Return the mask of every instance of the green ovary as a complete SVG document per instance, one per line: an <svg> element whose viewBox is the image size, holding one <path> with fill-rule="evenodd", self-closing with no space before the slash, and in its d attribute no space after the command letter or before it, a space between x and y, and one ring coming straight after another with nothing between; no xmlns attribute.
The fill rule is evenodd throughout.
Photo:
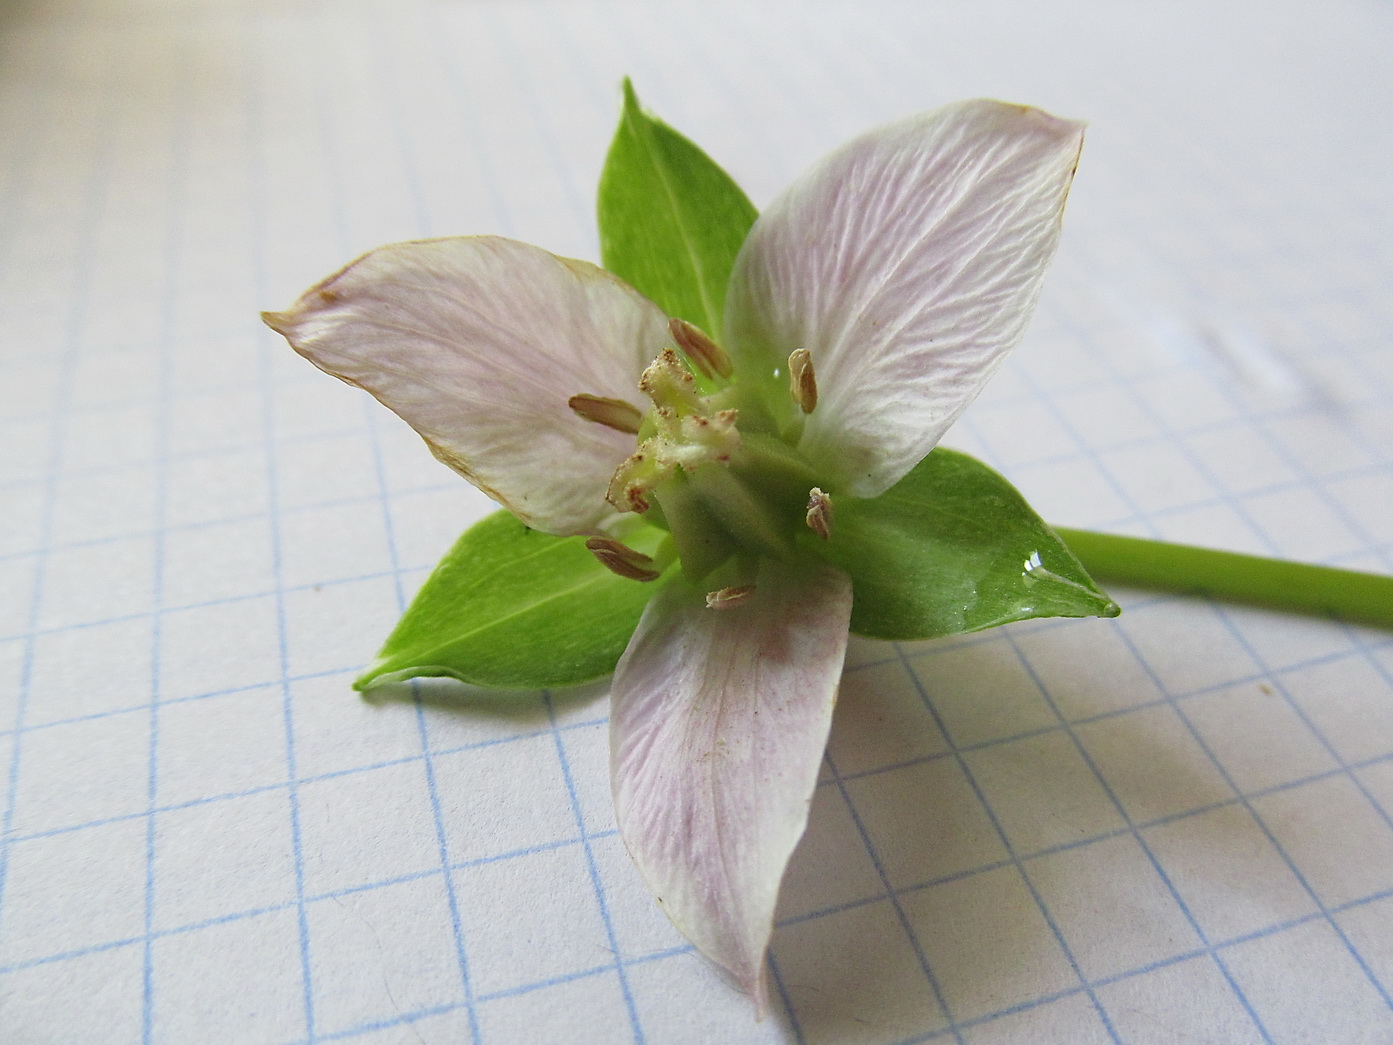
<svg viewBox="0 0 1393 1045"><path fill-rule="evenodd" d="M644 373L640 386L654 404L640 425L638 450L617 469L607 497L620 511L635 511L670 532L685 575L698 582L734 559L734 573L744 572L759 557L789 558L795 556L796 538L805 525L810 490L819 480L812 466L789 444L762 431L742 431L736 424L743 411L732 406L741 390L724 382L709 396L698 395L694 379L669 348ZM751 420L760 428L762 410L750 410Z"/></svg>

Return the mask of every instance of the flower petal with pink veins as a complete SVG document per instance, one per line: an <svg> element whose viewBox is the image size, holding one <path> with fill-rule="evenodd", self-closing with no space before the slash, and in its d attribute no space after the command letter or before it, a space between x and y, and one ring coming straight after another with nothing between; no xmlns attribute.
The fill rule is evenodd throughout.
<svg viewBox="0 0 1393 1045"><path fill-rule="evenodd" d="M636 448L635 436L578 417L568 406L569 397L582 394L642 403L636 384L644 368L670 341L665 314L626 284L596 266L505 238L481 236L407 242L374 250L306 292L292 308L263 318L315 365L349 383L363 387L410 424L427 441L435 455L535 529L562 535L590 530L612 514L604 495L614 471Z"/></svg>
<svg viewBox="0 0 1393 1045"><path fill-rule="evenodd" d="M726 304L726 344L740 368L769 372L797 349L808 349L818 385L818 404L804 426L799 447L835 484L832 490L870 498L890 487L928 453L1022 336L1059 237L1062 212L1082 143L1083 125L1022 106L978 99L959 103L876 129L840 147L782 193L756 221L735 263Z"/></svg>
<svg viewBox="0 0 1393 1045"><path fill-rule="evenodd" d="M653 598L615 672L611 699L610 750L616 819L630 853L669 917L701 952L727 970L763 1009L766 998L764 963L781 877L803 831L828 735L844 657L852 599L850 579L838 569L824 565L790 565L767 560L760 567L753 596L730 608L708 609L703 595L678 578Z"/></svg>

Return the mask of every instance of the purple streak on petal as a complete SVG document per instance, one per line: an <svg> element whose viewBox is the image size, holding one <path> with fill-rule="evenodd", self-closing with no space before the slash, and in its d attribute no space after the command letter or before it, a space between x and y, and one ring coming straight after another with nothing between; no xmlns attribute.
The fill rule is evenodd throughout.
<svg viewBox="0 0 1393 1045"><path fill-rule="evenodd" d="M764 963L780 882L790 856L803 831L829 729L844 657L851 606L851 584L845 573L825 565L788 565L769 560L760 566L754 595L740 605L720 610L707 609L704 594L677 578L650 603L616 671L612 690L611 763L616 816L627 847L669 917L699 950L728 971L763 1011L766 998Z"/></svg>
<svg viewBox="0 0 1393 1045"><path fill-rule="evenodd" d="M727 344L740 368L770 370L799 348L809 350L821 398L803 428L800 449L827 472L834 492L873 497L897 481L934 446L1023 334L1058 240L1061 215L1081 146L1083 126L1023 106L980 100L959 103L869 132L836 150L781 194L758 219L736 260L727 301Z"/></svg>
<svg viewBox="0 0 1393 1045"><path fill-rule="evenodd" d="M561 258L533 246L497 237L461 237L396 244L373 251L305 293L291 309L264 318L300 352L325 371L369 391L421 433L437 456L535 528L560 535L588 530L613 513L603 499L611 476L637 445L634 436L581 418L568 405L570 397L583 394L642 404L636 384L645 366L669 341L666 316L629 286L590 263Z"/></svg>

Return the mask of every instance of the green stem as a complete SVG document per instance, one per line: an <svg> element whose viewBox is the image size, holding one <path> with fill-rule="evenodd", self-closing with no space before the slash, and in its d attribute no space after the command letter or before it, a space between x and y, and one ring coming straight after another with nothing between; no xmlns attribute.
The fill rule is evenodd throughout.
<svg viewBox="0 0 1393 1045"><path fill-rule="evenodd" d="M1347 621L1393 628L1393 577L1135 538L1068 529L1055 529L1089 572L1099 578L1125 584L1199 593L1222 599L1330 616Z"/></svg>

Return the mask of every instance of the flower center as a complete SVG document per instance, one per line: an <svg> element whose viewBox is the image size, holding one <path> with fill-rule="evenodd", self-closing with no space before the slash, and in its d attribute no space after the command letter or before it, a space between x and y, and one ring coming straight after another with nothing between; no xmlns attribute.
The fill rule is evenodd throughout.
<svg viewBox="0 0 1393 1045"><path fill-rule="evenodd" d="M831 535L831 499L818 488L817 474L796 449L760 424L769 411L737 384L729 356L699 329L678 319L668 329L692 367L688 368L673 348L666 348L645 370L638 385L653 405L644 415L628 404L586 395L572 397L571 408L585 418L638 436L637 450L615 471L605 497L618 511L639 513L671 534L685 573L699 580L733 559L731 583L711 605L719 607L738 604L745 596L741 567L767 555L783 559L793 555L798 534L807 530L825 540ZM805 415L816 407L817 395L809 354L801 349L790 357L790 395ZM735 402L752 408L753 429L741 432ZM612 568L613 549L595 551ZM633 566L625 562L615 571L634 577ZM700 388L693 369L704 379Z"/></svg>
<svg viewBox="0 0 1393 1045"><path fill-rule="evenodd" d="M737 410L719 407L718 396L702 397L697 392L694 380L671 348L667 348L645 371L638 386L655 404L638 428L641 439L637 452L620 465L610 483L606 499L620 511L647 512L651 507L651 493L661 484L673 478L681 468L691 472L709 462L726 464L740 444L740 434L736 426Z"/></svg>

